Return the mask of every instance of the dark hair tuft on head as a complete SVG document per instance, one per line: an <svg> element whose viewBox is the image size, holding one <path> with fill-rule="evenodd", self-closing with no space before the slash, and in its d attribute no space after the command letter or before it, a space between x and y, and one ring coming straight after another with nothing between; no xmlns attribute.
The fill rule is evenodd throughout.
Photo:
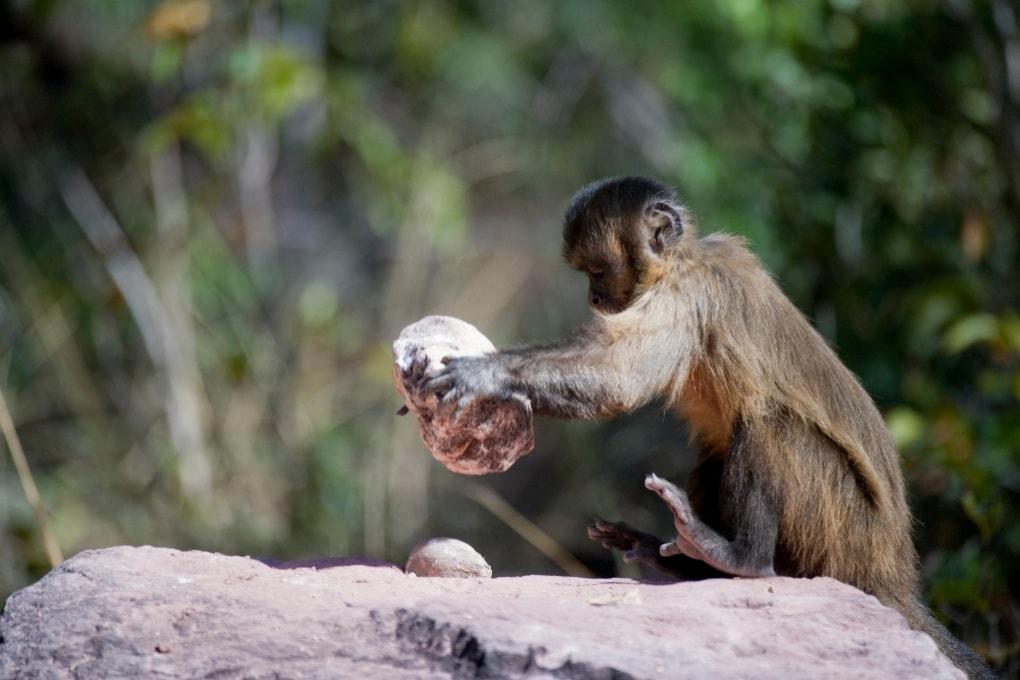
<svg viewBox="0 0 1020 680"><path fill-rule="evenodd" d="M574 194L566 211L565 222L569 224L579 218L584 210L597 198L604 205L619 213L640 210L653 201L667 201L675 203L678 201L676 194L670 187L654 179L646 177L631 176L604 178L587 184Z"/></svg>

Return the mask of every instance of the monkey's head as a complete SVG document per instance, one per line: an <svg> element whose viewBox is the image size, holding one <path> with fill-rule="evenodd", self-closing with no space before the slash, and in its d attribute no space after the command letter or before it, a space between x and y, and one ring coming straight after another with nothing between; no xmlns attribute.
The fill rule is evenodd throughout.
<svg viewBox="0 0 1020 680"><path fill-rule="evenodd" d="M610 314L622 311L664 275L668 261L675 256L691 227L687 212L669 187L653 179L640 177L625 177L600 180L583 187L572 199L565 218L563 255L569 265L589 277L588 303L597 311Z"/></svg>

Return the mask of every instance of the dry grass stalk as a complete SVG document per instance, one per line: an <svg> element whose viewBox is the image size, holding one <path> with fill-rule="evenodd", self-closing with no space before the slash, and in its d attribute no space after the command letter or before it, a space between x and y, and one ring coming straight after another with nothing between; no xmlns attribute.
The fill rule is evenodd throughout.
<svg viewBox="0 0 1020 680"><path fill-rule="evenodd" d="M0 390L0 427L14 463L23 490L35 517L46 554L52 567L59 565L64 560L62 552L49 526L47 514L33 477L26 457L22 448L9 410L2 390Z"/></svg>

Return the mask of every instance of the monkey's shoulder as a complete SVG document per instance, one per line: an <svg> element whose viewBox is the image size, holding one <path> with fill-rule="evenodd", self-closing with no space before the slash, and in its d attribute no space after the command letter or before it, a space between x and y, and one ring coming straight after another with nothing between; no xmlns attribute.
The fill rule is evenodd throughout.
<svg viewBox="0 0 1020 680"><path fill-rule="evenodd" d="M708 262L741 266L739 265L761 267L760 262L749 246L746 239L742 236L721 232L716 232L701 237L698 241L701 252Z"/></svg>
<svg viewBox="0 0 1020 680"><path fill-rule="evenodd" d="M701 236L698 240L702 247L708 249L721 249L734 248L747 249L747 240L742 236L725 232L714 232Z"/></svg>
<svg viewBox="0 0 1020 680"><path fill-rule="evenodd" d="M750 247L744 237L726 233L716 232L698 239L699 255L695 269L702 269L713 273L712 281L725 283L728 287L733 285L750 287L762 291L777 292L773 277Z"/></svg>

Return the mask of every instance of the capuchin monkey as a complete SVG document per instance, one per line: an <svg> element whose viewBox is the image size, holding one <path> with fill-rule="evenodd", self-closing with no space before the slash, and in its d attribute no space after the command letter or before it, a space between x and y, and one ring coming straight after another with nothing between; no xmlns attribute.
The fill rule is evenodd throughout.
<svg viewBox="0 0 1020 680"><path fill-rule="evenodd" d="M627 177L596 181L574 195L565 218L563 254L568 264L588 277L592 321L568 339L553 344L515 348L483 356L449 358L444 369L419 381L420 395L437 394L444 408L454 409L479 396L506 398L515 393L527 395L536 414L569 419L613 417L660 398L688 425L701 449L685 491L652 474L644 483L663 500L673 516L677 536L667 543L623 524L598 520L589 529L590 538L683 579L713 575L831 577L860 588L902 613L913 627L931 634L945 654L971 677L995 677L973 652L936 621L921 601L917 558L898 454L877 408L859 382L788 299L740 238L718 234L698 238L693 219L670 188L650 178Z"/></svg>

